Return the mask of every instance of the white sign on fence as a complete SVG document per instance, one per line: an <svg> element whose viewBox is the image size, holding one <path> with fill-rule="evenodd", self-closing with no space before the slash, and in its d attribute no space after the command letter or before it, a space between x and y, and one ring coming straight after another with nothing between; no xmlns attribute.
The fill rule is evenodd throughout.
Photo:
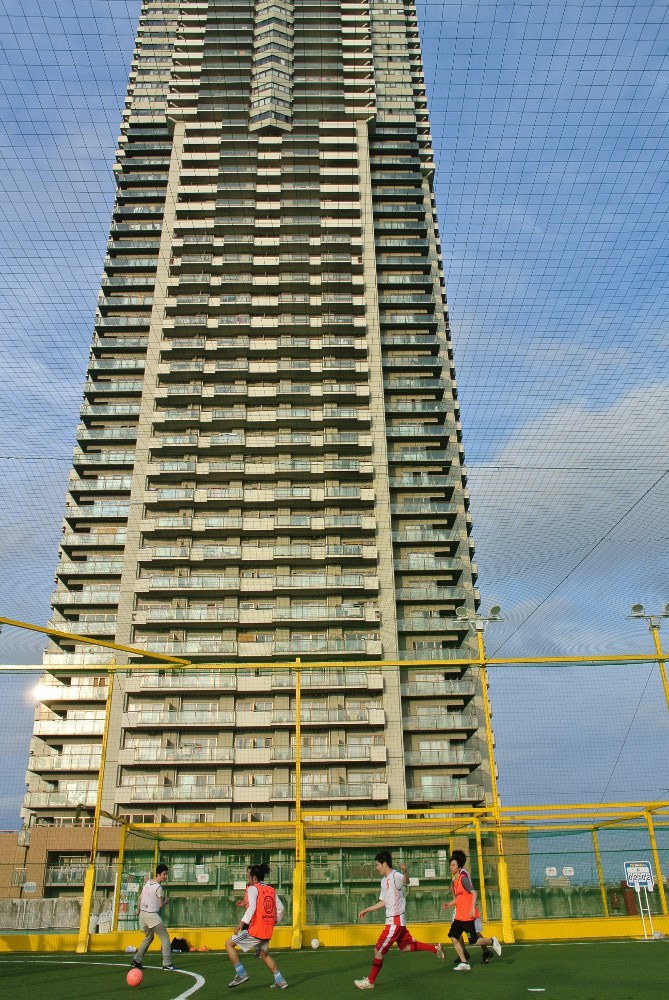
<svg viewBox="0 0 669 1000"><path fill-rule="evenodd" d="M654 888L654 881L652 869L649 862L644 861L642 862L625 862L624 864L627 886L634 888L644 886L652 891Z"/></svg>

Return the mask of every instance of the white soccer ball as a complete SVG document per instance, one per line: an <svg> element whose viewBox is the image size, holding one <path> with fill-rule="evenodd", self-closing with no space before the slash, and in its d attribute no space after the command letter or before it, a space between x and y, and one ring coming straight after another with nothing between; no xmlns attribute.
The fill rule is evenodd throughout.
<svg viewBox="0 0 669 1000"><path fill-rule="evenodd" d="M315 950L319 948L320 946L320 941L318 938L314 938L311 942L311 948Z"/></svg>

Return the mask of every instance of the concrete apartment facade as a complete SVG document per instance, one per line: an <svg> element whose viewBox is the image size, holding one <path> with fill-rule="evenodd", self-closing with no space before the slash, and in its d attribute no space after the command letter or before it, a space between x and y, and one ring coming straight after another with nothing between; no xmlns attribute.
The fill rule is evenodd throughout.
<svg viewBox="0 0 669 1000"><path fill-rule="evenodd" d="M89 822L101 781L103 809L141 821L189 822L290 819L295 809L295 674L288 669L267 673L261 667L293 660L356 663L355 669L305 672L302 683L302 800L312 808L415 808L483 803L489 783L479 677L448 661L472 653L472 636L454 611L478 607L456 386L433 190L434 167L415 7L412 2L276 0L145 1L140 17L115 168L118 183L67 502L52 617L52 627L200 662L239 662L237 671L161 672L150 665L115 678L104 774L100 774L109 652L64 639L50 643L34 726L23 815L26 826L66 826ZM383 670L382 660L434 661L434 669ZM81 663L100 663L100 676L75 673Z"/></svg>

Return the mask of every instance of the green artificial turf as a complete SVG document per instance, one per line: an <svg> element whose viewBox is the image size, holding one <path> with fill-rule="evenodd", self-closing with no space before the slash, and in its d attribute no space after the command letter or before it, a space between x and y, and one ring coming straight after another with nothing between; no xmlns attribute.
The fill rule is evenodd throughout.
<svg viewBox="0 0 669 1000"><path fill-rule="evenodd" d="M375 988L375 996L398 1000L434 1000L451 997L461 1000L532 1000L658 1000L669 997L669 941L519 946L505 948L503 955L486 966L480 965L480 953L476 953L471 972L453 973L449 954L444 964L428 953L401 954L395 950L387 957ZM0 997L24 1000L174 1000L197 984L191 976L161 972L158 956L151 955L141 986L131 990L124 981L129 961L126 955L40 956L32 954L0 957ZM368 974L373 949L321 949L317 951L275 952L275 957L290 986L285 996L295 995L308 1000L334 1000L361 995L352 982ZM266 992L273 980L265 966L253 958L243 957L250 980L233 991L226 988L234 973L224 953L175 955L176 967L200 974L206 982L187 1000L209 1000L231 994L238 998L279 997L279 991Z"/></svg>

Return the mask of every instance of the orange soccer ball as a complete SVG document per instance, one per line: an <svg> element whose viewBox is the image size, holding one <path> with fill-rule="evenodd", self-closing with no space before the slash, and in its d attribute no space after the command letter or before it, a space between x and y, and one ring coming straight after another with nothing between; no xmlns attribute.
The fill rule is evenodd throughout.
<svg viewBox="0 0 669 1000"><path fill-rule="evenodd" d="M127 984L131 987L135 987L140 985L143 979L143 973L141 969L137 968L131 968L128 972L126 978Z"/></svg>

